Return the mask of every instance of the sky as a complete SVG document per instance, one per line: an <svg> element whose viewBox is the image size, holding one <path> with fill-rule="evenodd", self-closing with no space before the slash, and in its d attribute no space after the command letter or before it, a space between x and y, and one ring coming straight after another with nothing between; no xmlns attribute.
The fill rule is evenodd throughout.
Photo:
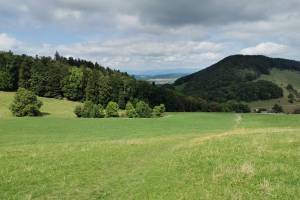
<svg viewBox="0 0 300 200"><path fill-rule="evenodd" d="M11 50L15 53L20 54L51 56L57 51L63 56L87 59L99 63L104 66L131 72L152 71L178 72L195 71L206 67L229 55L238 54L263 55L300 60L300 0L168 0L50 0L0 0L0 50L6 51Z"/></svg>

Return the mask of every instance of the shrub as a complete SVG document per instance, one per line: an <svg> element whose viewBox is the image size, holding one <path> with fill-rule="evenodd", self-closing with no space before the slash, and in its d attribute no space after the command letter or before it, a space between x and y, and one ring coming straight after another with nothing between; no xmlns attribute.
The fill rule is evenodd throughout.
<svg viewBox="0 0 300 200"><path fill-rule="evenodd" d="M137 117L137 113L134 107L131 102L127 102L126 107L126 111L127 115L129 118L133 118Z"/></svg>
<svg viewBox="0 0 300 200"><path fill-rule="evenodd" d="M161 113L165 113L166 112L166 108L164 104L160 104Z"/></svg>
<svg viewBox="0 0 300 200"><path fill-rule="evenodd" d="M160 106L155 106L153 109L153 113L152 113L154 117L161 117L161 111Z"/></svg>
<svg viewBox="0 0 300 200"><path fill-rule="evenodd" d="M155 106L153 109L153 116L157 117L161 117L164 113L166 109L165 110L165 105L164 104L160 104L160 106Z"/></svg>
<svg viewBox="0 0 300 200"><path fill-rule="evenodd" d="M99 113L98 106L95 104L94 104L91 109L90 111L92 112L89 113L89 117L92 118L98 118Z"/></svg>
<svg viewBox="0 0 300 200"><path fill-rule="evenodd" d="M143 118L150 118L152 115L152 110L149 106L148 104L147 104L143 101L139 101L136 105L136 111L138 115L138 117Z"/></svg>
<svg viewBox="0 0 300 200"><path fill-rule="evenodd" d="M295 109L293 113L296 114L300 114L300 108L296 109Z"/></svg>
<svg viewBox="0 0 300 200"><path fill-rule="evenodd" d="M128 117L127 114L126 110L119 110L119 117L123 118L127 118Z"/></svg>
<svg viewBox="0 0 300 200"><path fill-rule="evenodd" d="M293 91L294 89L294 87L290 84L288 84L286 88L288 91Z"/></svg>
<svg viewBox="0 0 300 200"><path fill-rule="evenodd" d="M276 113L282 113L283 111L283 109L280 105L276 104L275 104L272 109L273 112Z"/></svg>
<svg viewBox="0 0 300 200"><path fill-rule="evenodd" d="M99 113L98 114L98 118L104 118L106 113L105 114L105 110L104 107L100 104L98 104L97 107L97 109Z"/></svg>
<svg viewBox="0 0 300 200"><path fill-rule="evenodd" d="M83 109L81 105L77 105L74 110L75 115L80 118L81 116L82 118L82 113Z"/></svg>
<svg viewBox="0 0 300 200"><path fill-rule="evenodd" d="M118 113L119 111L119 107L117 103L112 101L110 101L107 106L106 109L106 113L107 117L119 117L119 113Z"/></svg>
<svg viewBox="0 0 300 200"><path fill-rule="evenodd" d="M37 99L37 97L34 93L23 88L19 88L17 92L12 103L10 107L10 109L13 115L18 117L29 116L37 116L41 115L40 109L42 105L42 103L41 101Z"/></svg>
<svg viewBox="0 0 300 200"><path fill-rule="evenodd" d="M75 113L77 117L90 118L104 118L105 116L105 111L102 105L93 104L91 101L86 101L83 106L79 105L75 107L74 112Z"/></svg>
<svg viewBox="0 0 300 200"><path fill-rule="evenodd" d="M230 112L243 113L247 113L251 112L251 111L250 107L246 104L241 103L233 101L230 101L224 104L227 105L228 109L228 111L223 110L225 111L223 112Z"/></svg>
<svg viewBox="0 0 300 200"><path fill-rule="evenodd" d="M295 97L291 92L288 96L288 102L290 103L294 103L295 99Z"/></svg>
<svg viewBox="0 0 300 200"><path fill-rule="evenodd" d="M92 111L94 106L94 103L90 101L86 101L83 106L82 113L82 117L85 118L91 118Z"/></svg>

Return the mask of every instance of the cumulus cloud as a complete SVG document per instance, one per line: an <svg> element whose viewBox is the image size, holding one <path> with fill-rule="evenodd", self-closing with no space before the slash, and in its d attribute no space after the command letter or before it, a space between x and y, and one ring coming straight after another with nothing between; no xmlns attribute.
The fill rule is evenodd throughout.
<svg viewBox="0 0 300 200"><path fill-rule="evenodd" d="M256 55L266 55L275 56L286 53L289 49L288 46L285 45L268 42L264 43L261 43L253 47L246 48L241 50L242 55L243 54Z"/></svg>
<svg viewBox="0 0 300 200"><path fill-rule="evenodd" d="M20 42L16 39L10 36L5 33L0 33L0 50L4 50L8 51L9 50L18 49L21 44L21 42Z"/></svg>
<svg viewBox="0 0 300 200"><path fill-rule="evenodd" d="M217 61L223 56L239 53L250 54L266 54L266 55L299 59L300 43L299 33L300 29L300 0L294 0L221 0L132 0L128 1L120 0L54 0L48 1L26 0L22 1L16 0L0 0L0 32L8 33L2 37L1 49L11 49L19 52L33 54L51 55L57 50L67 56L82 57L100 62L103 64L122 69L133 68L145 68L158 67L162 68L179 67L197 67L202 68ZM9 35L18 35L23 37L15 39ZM23 40L20 46L18 40Z"/></svg>
<svg viewBox="0 0 300 200"><path fill-rule="evenodd" d="M53 45L49 44L37 45L23 44L21 49L18 49L17 52L22 53L28 52L31 56L37 54L46 56L53 55L54 51L58 51L63 55L83 58L98 62L105 66L118 67L129 69L150 70L164 68L168 68L177 67L175 68L186 67L193 68L197 66L205 66L209 63L216 60L221 59L223 55L219 52L224 48L223 44L216 43L205 41L185 41L161 42L144 40L143 38L135 38L128 40L112 40L101 42L86 42L61 45Z"/></svg>

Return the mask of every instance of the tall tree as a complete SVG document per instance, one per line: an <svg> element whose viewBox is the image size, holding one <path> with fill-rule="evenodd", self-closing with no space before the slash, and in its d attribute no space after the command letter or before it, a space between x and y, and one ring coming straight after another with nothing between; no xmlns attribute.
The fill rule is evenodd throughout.
<svg viewBox="0 0 300 200"><path fill-rule="evenodd" d="M64 96L71 100L75 100L73 101L79 100L83 100L84 96L83 79L84 74L82 69L80 68L71 68L69 71L69 75L64 79L63 84L63 91Z"/></svg>
<svg viewBox="0 0 300 200"><path fill-rule="evenodd" d="M86 91L86 100L89 101L93 102L93 103L97 104L99 103L100 95L100 86L99 82L100 72L96 70L92 70L89 74L86 88L85 93Z"/></svg>
<svg viewBox="0 0 300 200"><path fill-rule="evenodd" d="M109 77L102 75L100 75L99 84L99 103L105 106L112 98L111 97L111 93L112 89L110 85L109 84Z"/></svg>
<svg viewBox="0 0 300 200"><path fill-rule="evenodd" d="M32 64L33 64L31 59L23 55L23 60L19 67L19 78L18 87L25 88L27 89L30 88L31 69Z"/></svg>

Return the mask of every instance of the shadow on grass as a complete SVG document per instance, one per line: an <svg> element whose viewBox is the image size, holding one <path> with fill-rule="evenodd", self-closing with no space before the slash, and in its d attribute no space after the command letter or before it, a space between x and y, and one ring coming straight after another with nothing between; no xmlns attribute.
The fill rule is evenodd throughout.
<svg viewBox="0 0 300 200"><path fill-rule="evenodd" d="M46 112L41 112L41 116L40 114L41 117L48 116L51 114Z"/></svg>

